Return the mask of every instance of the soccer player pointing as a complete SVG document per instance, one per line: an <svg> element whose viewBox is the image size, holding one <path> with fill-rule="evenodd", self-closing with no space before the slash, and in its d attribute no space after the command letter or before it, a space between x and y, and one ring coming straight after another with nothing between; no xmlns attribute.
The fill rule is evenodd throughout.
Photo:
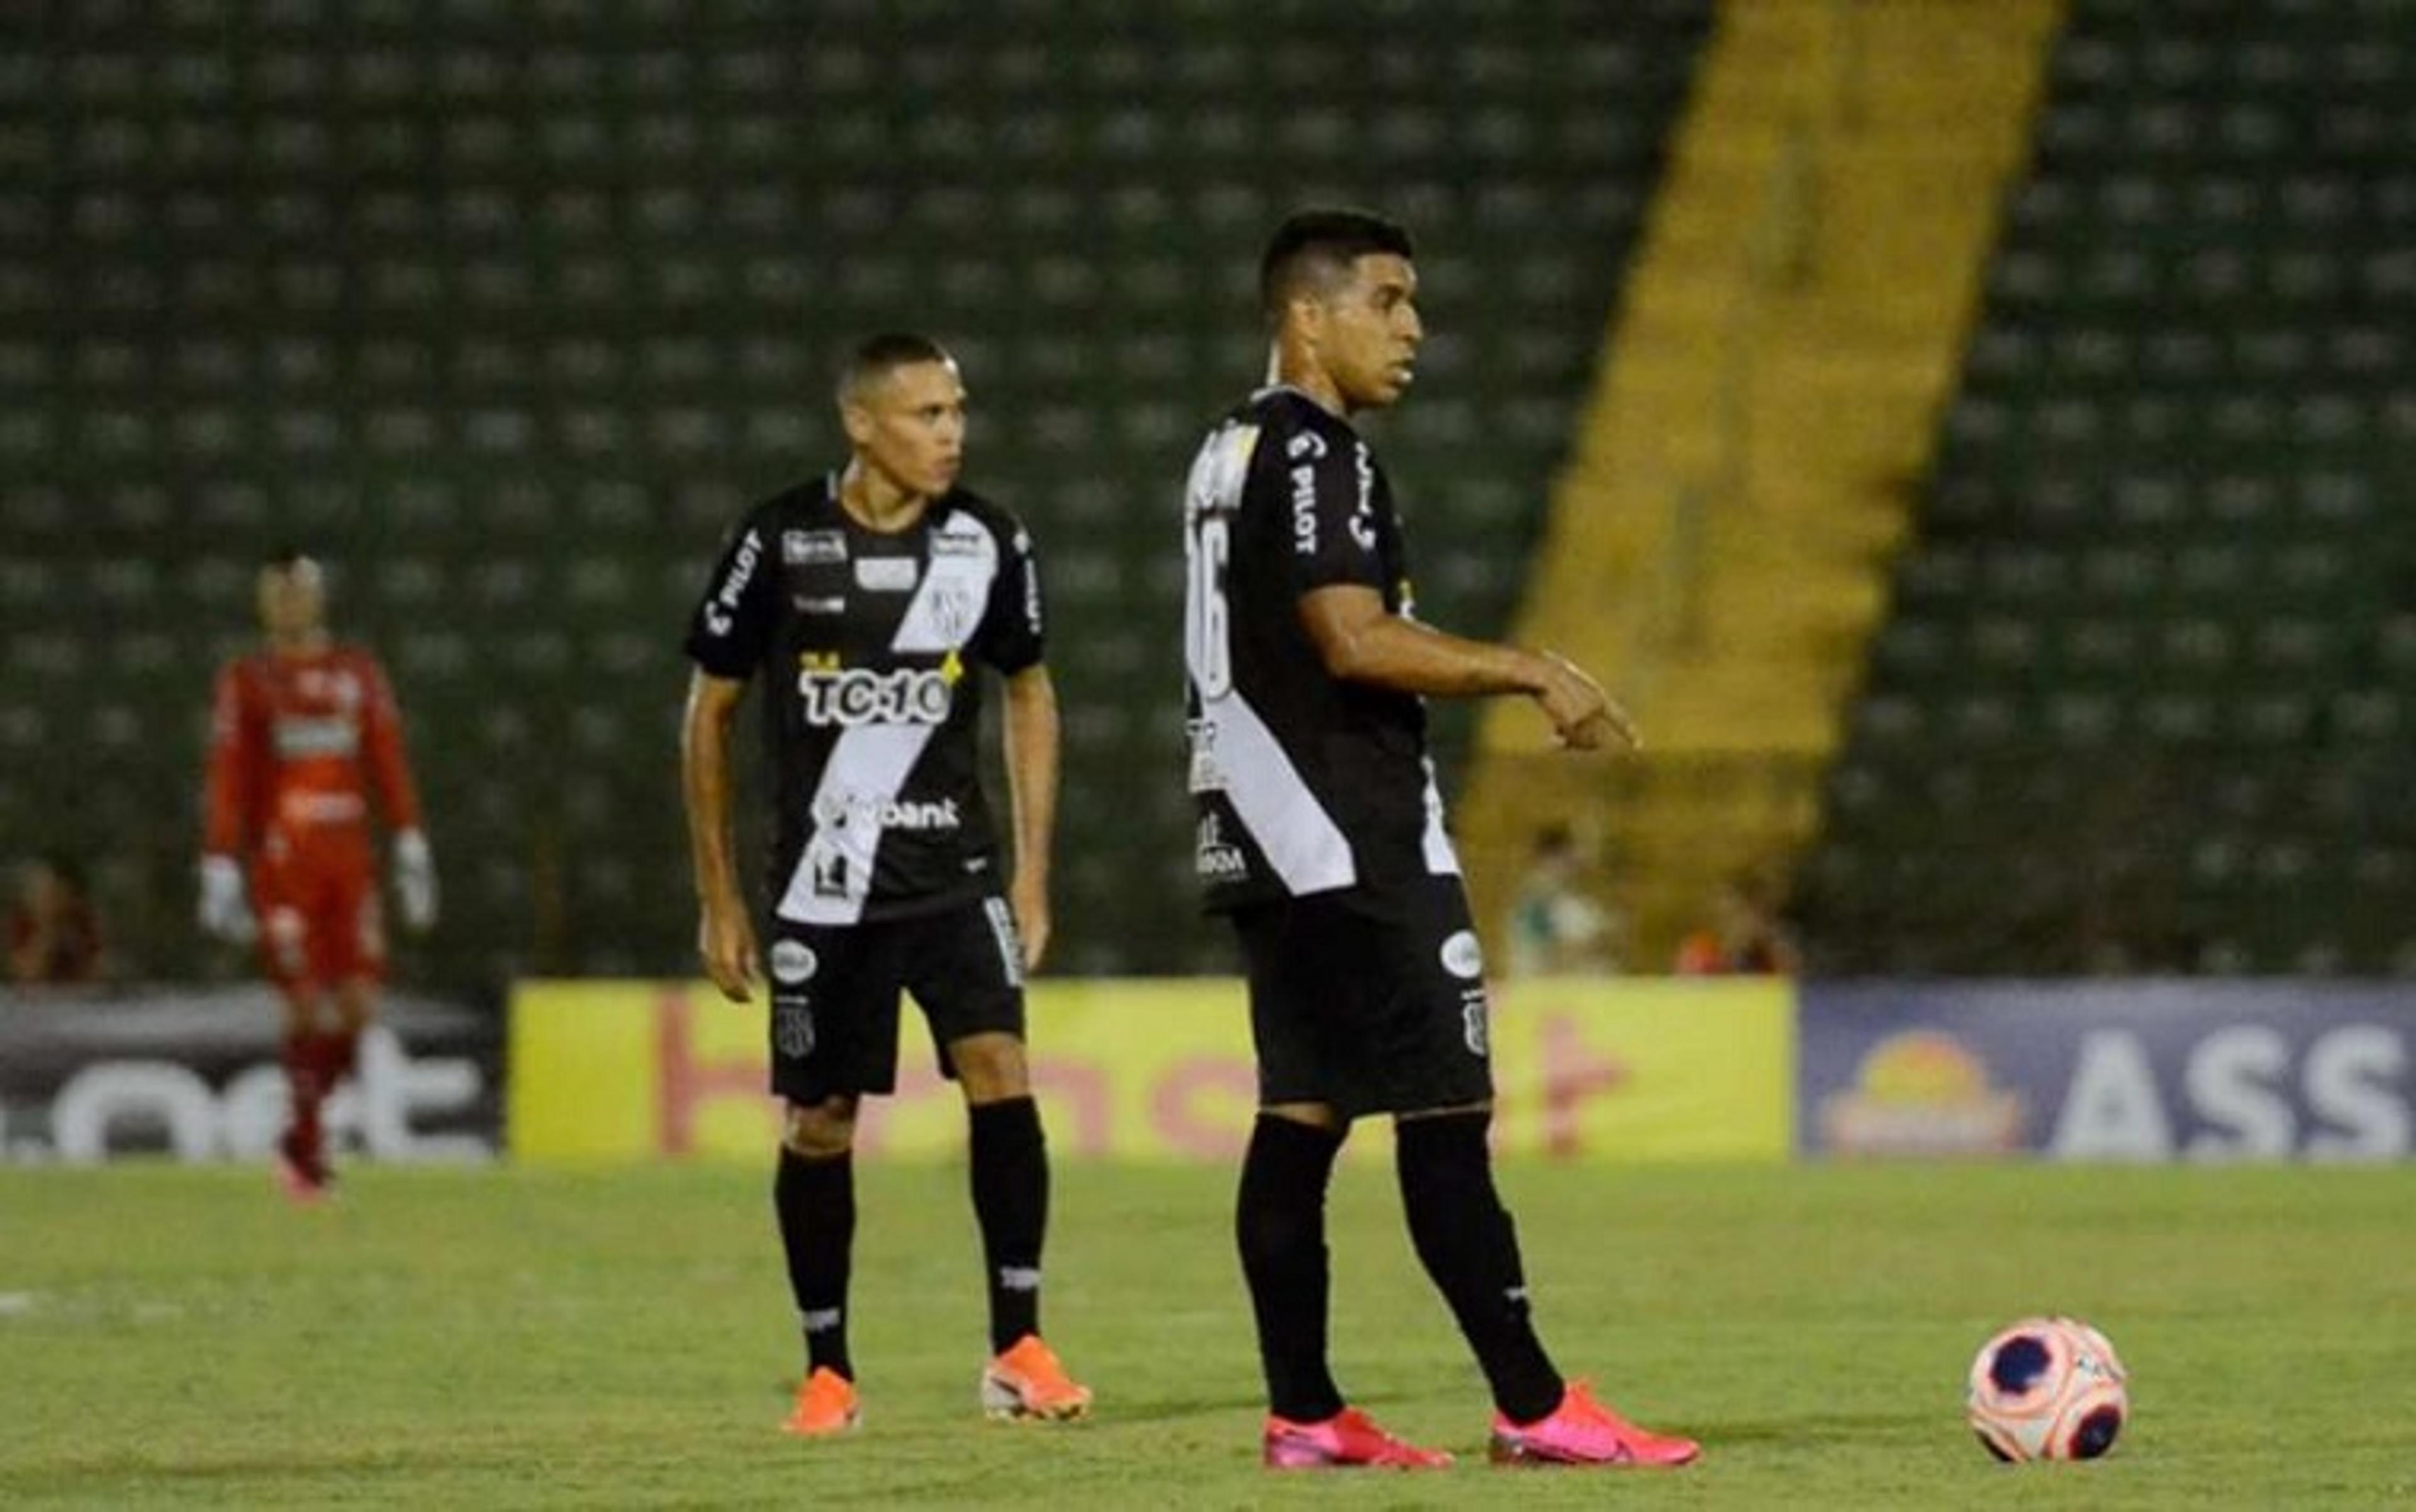
<svg viewBox="0 0 2416 1512"><path fill-rule="evenodd" d="M1211 908L1230 915L1246 959L1261 1105L1240 1180L1236 1229L1270 1399L1262 1455L1272 1466L1434 1465L1449 1457L1396 1440L1346 1402L1330 1373L1324 1202L1334 1164L1353 1118L1385 1112L1397 1118L1398 1184L1413 1247L1472 1349L1492 1390L1495 1459L1563 1464L1685 1464L1698 1445L1637 1429L1560 1375L1533 1330L1515 1229L1493 1187L1487 1137L1492 1097L1481 958L1427 748L1423 696L1531 697L1568 748L1634 744L1628 718L1591 677L1560 657L1446 635L1412 618L1402 530L1386 476L1349 416L1396 403L1412 383L1422 330L1410 238L1394 223L1353 211L1309 211L1286 220L1265 250L1261 276L1276 379L1220 421L1198 453L1185 490L1189 781L1199 813L1196 861Z"/></svg>
<svg viewBox="0 0 2416 1512"><path fill-rule="evenodd" d="M859 1413L845 1314L855 1210L851 1150L860 1097L894 1091L900 990L912 991L968 1105L972 1190L989 1276L992 1356L980 1380L981 1401L992 1416L1063 1419L1083 1416L1092 1401L1038 1336L1038 1293L1049 1172L1023 1048L1023 976L1039 962L1049 934L1048 869L1058 781L1059 734L1054 690L1042 658L1041 595L1031 537L1007 512L957 485L966 430L965 394L955 360L925 337L888 334L865 342L846 368L838 398L853 457L842 472L774 496L746 516L715 570L686 638L694 671L684 724L684 782L706 972L728 998L747 1002L758 978L758 942L731 852L730 728L747 680L758 673L775 780L768 965L773 1089L787 1104L774 1200L808 1361L787 1430L816 1436L853 1428ZM1004 754L1013 809L1014 877L1001 896L998 851L976 771L981 681L973 664L987 664L1004 679Z"/></svg>

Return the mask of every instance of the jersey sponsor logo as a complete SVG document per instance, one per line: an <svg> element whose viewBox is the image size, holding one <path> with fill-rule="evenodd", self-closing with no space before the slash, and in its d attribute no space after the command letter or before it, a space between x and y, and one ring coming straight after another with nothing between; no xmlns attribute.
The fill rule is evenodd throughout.
<svg viewBox="0 0 2416 1512"><path fill-rule="evenodd" d="M1224 836L1220 817L1212 812L1202 815L1199 822L1195 849L1195 870L1200 877L1210 882L1245 880L1249 872L1246 854Z"/></svg>
<svg viewBox="0 0 2416 1512"><path fill-rule="evenodd" d="M773 999L773 1029L776 1047L784 1057L801 1059L811 1053L815 1044L816 1035L810 997L801 993L775 993Z"/></svg>
<svg viewBox="0 0 2416 1512"><path fill-rule="evenodd" d="M718 590L705 604L702 616L707 632L717 637L728 635L734 627L736 611L759 564L762 553L761 537L751 528L742 537L729 571Z"/></svg>
<svg viewBox="0 0 2416 1512"><path fill-rule="evenodd" d="M808 724L849 728L871 724L941 724L947 720L953 706L953 684L959 679L953 661L940 669L897 669L883 673L862 668L843 669L810 668L801 672L797 688Z"/></svg>
<svg viewBox="0 0 2416 1512"><path fill-rule="evenodd" d="M781 939L775 942L769 952L770 968L775 981L783 985L799 985L810 979L818 969L818 959L814 951L801 941L791 939Z"/></svg>
<svg viewBox="0 0 2416 1512"><path fill-rule="evenodd" d="M1201 717L1185 720L1190 750L1188 790L1193 795L1222 791L1227 787L1226 775L1218 763L1216 748L1218 727L1213 720Z"/></svg>
<svg viewBox="0 0 2416 1512"><path fill-rule="evenodd" d="M850 848L851 834L847 829L819 829L807 846L804 861L813 897L832 902L844 902L857 896L857 881L861 876L868 886L868 877L856 851Z"/></svg>
<svg viewBox="0 0 2416 1512"><path fill-rule="evenodd" d="M1453 933L1442 944L1440 953L1442 964L1451 975L1465 980L1474 980L1481 975L1483 963L1481 947L1476 936L1472 930L1463 929Z"/></svg>
<svg viewBox="0 0 2416 1512"><path fill-rule="evenodd" d="M355 754L360 741L357 723L348 716L318 717L295 717L277 719L274 726L273 742L277 753L281 759L295 760Z"/></svg>
<svg viewBox="0 0 2416 1512"><path fill-rule="evenodd" d="M843 532L836 530L789 530L781 535L781 557L784 565L796 566L842 563L848 560L847 543Z"/></svg>
<svg viewBox="0 0 2416 1512"><path fill-rule="evenodd" d="M333 702L349 709L361 702L361 688L357 678L350 670L313 668L300 669L294 676L294 688L301 698Z"/></svg>
<svg viewBox="0 0 2416 1512"><path fill-rule="evenodd" d="M953 831L961 827L961 815L958 801L953 797L927 801L895 800L884 802L880 809L879 822L882 828L912 831Z"/></svg>
<svg viewBox="0 0 2416 1512"><path fill-rule="evenodd" d="M951 531L934 533L929 543L930 554L934 557L965 557L985 555L987 549L984 538L980 536Z"/></svg>
<svg viewBox="0 0 2416 1512"><path fill-rule="evenodd" d="M1489 1007L1484 989L1472 988L1463 991L1461 1013L1463 1023L1463 1041L1472 1054L1481 1059L1489 1057Z"/></svg>
<svg viewBox="0 0 2416 1512"><path fill-rule="evenodd" d="M853 573L857 585L868 591L883 592L911 592L918 581L918 563L912 557L890 556L854 559Z"/></svg>
<svg viewBox="0 0 2416 1512"><path fill-rule="evenodd" d="M1004 899L994 895L984 900L982 906L999 954L1003 979L1008 987L1019 990L1024 986L1023 961L1018 929L1010 908Z"/></svg>
<svg viewBox="0 0 2416 1512"><path fill-rule="evenodd" d="M845 612L848 600L842 596L815 597L811 596L792 596L792 606L798 614L823 617L842 616Z"/></svg>
<svg viewBox="0 0 2416 1512"><path fill-rule="evenodd" d="M1373 552L1377 545L1373 498L1374 476L1370 451L1365 443L1357 443L1355 453L1355 466L1358 487L1357 502L1347 526L1354 540L1363 551Z"/></svg>
<svg viewBox="0 0 2416 1512"><path fill-rule="evenodd" d="M1293 543L1296 554L1313 557L1317 549L1317 500L1314 468L1305 463L1291 469Z"/></svg>
<svg viewBox="0 0 2416 1512"><path fill-rule="evenodd" d="M278 823L290 826L309 826L355 823L367 816L366 799L359 793L317 791L297 788L284 793L279 797L276 808Z"/></svg>

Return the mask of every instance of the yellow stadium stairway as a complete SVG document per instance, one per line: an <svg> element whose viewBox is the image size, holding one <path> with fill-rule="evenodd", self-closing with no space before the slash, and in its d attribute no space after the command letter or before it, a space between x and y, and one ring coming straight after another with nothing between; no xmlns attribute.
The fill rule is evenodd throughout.
<svg viewBox="0 0 2416 1512"><path fill-rule="evenodd" d="M1460 824L1480 918L1500 920L1528 838L1542 824L1565 821L1606 849L1635 922L1634 968L1658 969L1722 876L1745 869L1781 877L1817 823L1817 792L1884 606L1888 571L1967 340L2007 176L2020 168L2061 0L1727 0L1705 55L1569 467L1560 481L1515 638L1561 649L1600 674L1639 718L1648 750L1620 761L1559 756L1533 708L1504 703L1486 711Z"/></svg>

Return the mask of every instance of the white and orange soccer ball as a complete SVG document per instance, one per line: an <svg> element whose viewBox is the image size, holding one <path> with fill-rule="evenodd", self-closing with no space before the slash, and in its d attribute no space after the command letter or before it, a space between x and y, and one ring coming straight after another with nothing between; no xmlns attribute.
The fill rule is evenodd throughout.
<svg viewBox="0 0 2416 1512"><path fill-rule="evenodd" d="M2006 1461L2089 1459L2104 1456L2113 1445L2128 1417L2127 1373L2106 1336L2088 1323L2067 1316L2028 1318L2001 1330L1981 1348L1971 1368L1967 1391L1967 1417L1981 1442L1994 1457Z"/></svg>

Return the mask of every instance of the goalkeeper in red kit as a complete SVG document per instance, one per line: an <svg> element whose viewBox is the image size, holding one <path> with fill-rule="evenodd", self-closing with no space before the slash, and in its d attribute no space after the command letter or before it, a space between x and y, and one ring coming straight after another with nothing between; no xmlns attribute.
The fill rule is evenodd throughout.
<svg viewBox="0 0 2416 1512"><path fill-rule="evenodd" d="M233 943L259 942L264 968L285 1000L284 1056L292 1099L290 1124L279 1145L278 1174L288 1194L306 1202L325 1194L330 1176L321 1111L331 1091L352 1068L385 964L385 931L378 887L371 804L389 839L396 897L403 923L416 933L433 925L436 880L404 751L398 707L385 673L370 653L334 642L326 626L324 575L317 562L294 551L272 555L258 575L258 609L266 648L223 666L216 681L207 771L206 824L199 915L203 930Z"/></svg>

